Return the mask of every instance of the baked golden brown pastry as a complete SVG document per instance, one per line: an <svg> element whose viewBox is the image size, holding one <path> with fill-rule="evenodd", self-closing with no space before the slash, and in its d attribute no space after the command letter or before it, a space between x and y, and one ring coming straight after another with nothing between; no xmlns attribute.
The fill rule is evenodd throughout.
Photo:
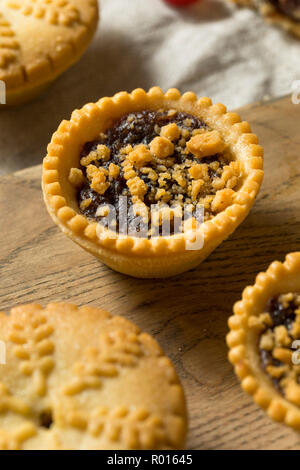
<svg viewBox="0 0 300 470"><path fill-rule="evenodd" d="M268 21L276 24L280 26L284 29L300 37L300 0L232 0L236 3L243 6L247 6L258 9L262 16Z"/></svg>
<svg viewBox="0 0 300 470"><path fill-rule="evenodd" d="M6 104L11 105L22 104L38 95L59 75L78 60L90 42L96 29L98 18L98 5L97 0L1 0L0 5L0 78L6 85Z"/></svg>
<svg viewBox="0 0 300 470"><path fill-rule="evenodd" d="M178 449L184 446L186 431L186 412L184 396L175 371L169 359L163 353L156 341L147 334L141 333L137 326L122 317L114 317L102 310L90 307L80 307L63 303L53 303L44 308L34 304L13 308L10 315L0 314L0 337L6 346L6 365L0 365L0 450L80 449Z"/></svg>
<svg viewBox="0 0 300 470"><path fill-rule="evenodd" d="M230 332L227 337L227 342L230 349L229 357L241 382L242 388L253 396L256 403L266 410L269 416L275 420L286 424L299 430L300 426L300 312L300 252L288 254L284 263L273 262L267 271L258 275L255 284L246 288L243 293L242 300L236 303L234 307L234 314L229 320Z"/></svg>
<svg viewBox="0 0 300 470"><path fill-rule="evenodd" d="M183 272L197 265L210 254L213 249L229 236L247 215L256 197L263 177L262 164L263 151L247 122L241 122L237 113L227 113L224 105L211 103L209 98L198 99L191 91L181 96L178 90L170 89L165 95L157 86L147 92L141 89L134 90L131 94L122 91L111 98L104 98L73 113L70 121L63 121L53 137L43 164L43 188L45 201L50 215L66 234L113 269L137 277L166 277Z"/></svg>

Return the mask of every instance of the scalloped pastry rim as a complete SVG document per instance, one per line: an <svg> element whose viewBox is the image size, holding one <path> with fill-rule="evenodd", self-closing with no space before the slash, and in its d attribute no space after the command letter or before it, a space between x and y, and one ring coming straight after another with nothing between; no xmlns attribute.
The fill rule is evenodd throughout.
<svg viewBox="0 0 300 470"><path fill-rule="evenodd" d="M295 429L300 430L300 408L288 400L277 391L266 374L260 366L256 343L258 332L254 333L248 326L248 317L262 313L262 309L268 299L274 295L287 293L300 288L300 282L296 280L300 273L300 251L287 254L284 262L275 261L271 263L267 270L258 274L254 284L245 288L240 301L236 302L233 308L234 314L228 319L229 332L226 337L226 341L229 348L228 358L241 382L241 386L243 390L253 396L254 401L262 408L266 410L267 414L275 421L281 422Z"/></svg>
<svg viewBox="0 0 300 470"><path fill-rule="evenodd" d="M90 251L96 251L91 248L91 243L100 248L127 255L152 256L162 256L177 253L186 252L185 245L186 240L193 241L197 235L197 231L188 231L184 233L167 237L156 237L152 239L145 239L115 234L113 238L107 228L103 232L103 236L99 239L96 233L97 223L90 221L75 209L77 202L72 207L67 201L67 194L71 191L66 176L73 166L66 162L68 155L68 146L71 151L72 143L80 136L79 141L81 146L89 140L86 130L89 124L96 120L100 122L107 122L113 113L115 119L134 110L145 109L173 108L193 114L205 120L208 124L214 123L213 127L219 130L234 153L244 157L247 167L241 188L236 192L234 203L209 221L202 224L199 230L204 237L204 248L207 243L217 239L223 240L229 236L247 215L253 204L260 187L263 176L263 148L257 144L257 136L251 132L250 126L247 121L241 122L239 114L227 112L226 107L220 103L213 105L210 99L205 97L198 99L194 93L188 91L182 95L176 88L171 88L164 94L159 87L153 87L147 92L140 88L134 90L130 93L120 92L111 97L101 98L98 102L85 105L81 110L75 110L69 121L63 121L53 135L43 162L43 170L42 183L45 202L51 216L57 225L70 237Z"/></svg>

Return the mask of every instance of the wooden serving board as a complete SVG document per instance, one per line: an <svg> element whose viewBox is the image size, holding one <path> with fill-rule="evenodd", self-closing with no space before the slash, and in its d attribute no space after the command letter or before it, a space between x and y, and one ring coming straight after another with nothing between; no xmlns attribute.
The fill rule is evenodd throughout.
<svg viewBox="0 0 300 470"><path fill-rule="evenodd" d="M92 304L108 310L114 314L122 314L135 322L144 330L154 335L174 362L186 392L190 420L187 449L300 449L300 434L272 421L243 393L228 361L225 340L228 316L232 313L232 304L238 300L244 287L254 281L256 273L265 269L273 259L283 260L286 253L300 248L300 107L292 104L289 97L279 101L247 107L240 110L243 118L249 120L265 149L265 179L257 202L246 220L235 233L195 270L167 280L138 280L113 272L72 242L52 223L43 204L40 186L41 166L35 167L0 178L0 309L7 311L16 304L38 302L44 305L51 301L69 301L79 304Z"/></svg>

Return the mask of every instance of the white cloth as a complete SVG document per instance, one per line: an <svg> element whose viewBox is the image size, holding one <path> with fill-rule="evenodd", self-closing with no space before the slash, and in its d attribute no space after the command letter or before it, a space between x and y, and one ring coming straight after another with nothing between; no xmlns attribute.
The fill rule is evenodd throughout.
<svg viewBox="0 0 300 470"><path fill-rule="evenodd" d="M41 162L52 133L63 118L68 118L73 109L102 96L113 94L120 90L131 90L136 87L150 87L158 84L165 90L170 87L178 87L181 91L192 90L199 95L208 95L215 101L221 101L232 109L268 96L275 97L291 92L292 82L300 77L300 41L274 26L267 25L257 13L248 9L241 9L220 0L203 0L186 8L173 8L162 0L101 0L101 20L96 38L80 62L73 67L55 82L45 95L37 101L18 109L0 111L0 173L12 171Z"/></svg>

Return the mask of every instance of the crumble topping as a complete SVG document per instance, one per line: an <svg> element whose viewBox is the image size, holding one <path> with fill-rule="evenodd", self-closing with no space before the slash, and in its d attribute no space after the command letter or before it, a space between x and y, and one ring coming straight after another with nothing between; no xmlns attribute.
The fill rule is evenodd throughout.
<svg viewBox="0 0 300 470"><path fill-rule="evenodd" d="M151 154L158 159L164 159L173 154L174 150L174 145L168 138L164 137L155 137L150 144L150 154Z"/></svg>
<svg viewBox="0 0 300 470"><path fill-rule="evenodd" d="M85 183L85 178L81 169L76 168L72 168L69 175L69 179L70 183L76 187L80 187L81 185Z"/></svg>
<svg viewBox="0 0 300 470"><path fill-rule="evenodd" d="M128 216L128 223L133 223L133 215L141 215L145 223L150 221L151 205L155 204L163 209L163 213L168 220L173 220L178 207L190 206L190 217L198 220L196 206L200 203L204 208L204 221L209 220L234 202L234 196L243 173L242 162L234 161L219 131L212 130L203 122L194 116L172 110L146 111L135 112L124 116L95 141L86 143L81 153L80 169L71 169L69 180L78 190L77 196L80 209L84 215L99 222L109 210L109 205L117 208L120 196L126 196L134 214ZM164 223L160 215L157 219L158 226ZM151 234L152 217L150 227L147 237ZM120 220L117 212L117 226ZM174 225L172 233L177 231Z"/></svg>
<svg viewBox="0 0 300 470"><path fill-rule="evenodd" d="M197 134L190 138L186 145L187 149L196 157L200 159L209 156L213 154L220 153L225 149L225 144L220 135L218 131L212 131L202 134Z"/></svg>
<svg viewBox="0 0 300 470"><path fill-rule="evenodd" d="M286 399L300 407L300 366L293 361L293 353L299 349L293 347L293 342L300 339L300 293L288 293L271 298L268 303L266 311L257 317L249 317L249 327L260 332L258 345L261 363L262 367L270 378L276 387Z"/></svg>

